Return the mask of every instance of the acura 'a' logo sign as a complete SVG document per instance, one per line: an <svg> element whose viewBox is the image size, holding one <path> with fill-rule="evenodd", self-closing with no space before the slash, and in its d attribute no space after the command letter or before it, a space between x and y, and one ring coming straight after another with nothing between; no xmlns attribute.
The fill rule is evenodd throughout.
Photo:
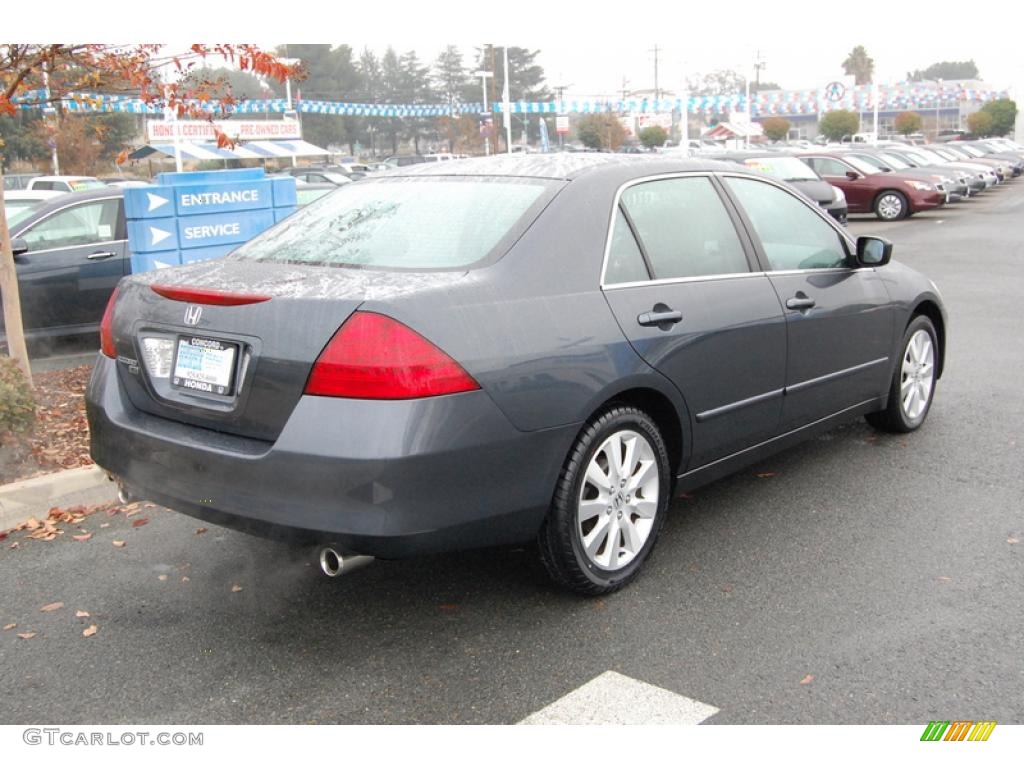
<svg viewBox="0 0 1024 768"><path fill-rule="evenodd" d="M202 313L202 306L190 304L186 308L184 318L185 325L194 326L198 325L200 321Z"/></svg>

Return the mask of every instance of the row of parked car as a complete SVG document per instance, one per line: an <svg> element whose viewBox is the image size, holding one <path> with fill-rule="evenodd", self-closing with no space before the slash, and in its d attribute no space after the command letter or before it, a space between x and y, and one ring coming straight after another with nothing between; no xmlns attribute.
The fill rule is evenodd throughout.
<svg viewBox="0 0 1024 768"><path fill-rule="evenodd" d="M976 141L962 141L920 146L891 142L841 147L829 146L818 149L779 147L734 152L706 151L701 156L740 163L795 185L844 224L848 214L874 214L883 221L900 220L917 213L970 198L1020 175L1024 167L1024 146L1007 139L996 138Z"/></svg>

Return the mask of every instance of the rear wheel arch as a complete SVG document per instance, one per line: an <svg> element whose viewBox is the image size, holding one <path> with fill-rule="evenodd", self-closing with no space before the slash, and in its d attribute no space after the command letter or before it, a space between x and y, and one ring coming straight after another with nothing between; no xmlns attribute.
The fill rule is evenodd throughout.
<svg viewBox="0 0 1024 768"><path fill-rule="evenodd" d="M605 400L588 416L587 420L592 419L595 415L616 405L631 406L646 413L657 425L668 450L670 465L673 471L672 483L674 484L675 474L680 471L684 457L685 436L683 430L683 422L679 410L669 397L657 390L650 388L638 387L621 392Z"/></svg>

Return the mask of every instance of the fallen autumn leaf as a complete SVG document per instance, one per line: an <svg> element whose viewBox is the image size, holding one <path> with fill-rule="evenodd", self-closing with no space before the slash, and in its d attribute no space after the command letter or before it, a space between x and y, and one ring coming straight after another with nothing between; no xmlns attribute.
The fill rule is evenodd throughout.
<svg viewBox="0 0 1024 768"><path fill-rule="evenodd" d="M17 636L22 639L27 640L31 639L36 636L37 632L29 632L25 633L19 633Z"/></svg>
<svg viewBox="0 0 1024 768"><path fill-rule="evenodd" d="M158 576L158 580L163 581L167 581L168 577L166 574L161 574Z"/></svg>
<svg viewBox="0 0 1024 768"><path fill-rule="evenodd" d="M71 536L74 540L83 542L92 539L92 533L84 533L86 534Z"/></svg>
<svg viewBox="0 0 1024 768"><path fill-rule="evenodd" d="M132 522L132 528L137 528L145 525L149 522L148 518L140 518Z"/></svg>
<svg viewBox="0 0 1024 768"><path fill-rule="evenodd" d="M814 674L807 674L800 682L801 685L807 685L811 683L814 679Z"/></svg>
<svg viewBox="0 0 1024 768"><path fill-rule="evenodd" d="M90 637L94 635L98 632L98 625L91 625L83 631L82 634L85 637Z"/></svg>
<svg viewBox="0 0 1024 768"><path fill-rule="evenodd" d="M59 609L64 607L64 602L55 602L43 606L40 610L40 612L51 612Z"/></svg>
<svg viewBox="0 0 1024 768"><path fill-rule="evenodd" d="M201 527L196 529L196 533L197 535L201 534L206 533L208 529L204 527Z"/></svg>
<svg viewBox="0 0 1024 768"><path fill-rule="evenodd" d="M242 591L244 589L239 585L236 584L232 586L231 590L234 594L235 593Z"/></svg>
<svg viewBox="0 0 1024 768"><path fill-rule="evenodd" d="M1018 539L1014 537L1011 537L1007 539L1007 543L1013 545L1019 543L1019 539Z"/></svg>
<svg viewBox="0 0 1024 768"><path fill-rule="evenodd" d="M119 540L114 540L112 543L114 547L122 548L126 546L126 542Z"/></svg>
<svg viewBox="0 0 1024 768"><path fill-rule="evenodd" d="M15 623L11 623L9 624L8 624L3 627L3 631L7 631L11 629L16 628L17 624Z"/></svg>
<svg viewBox="0 0 1024 768"><path fill-rule="evenodd" d="M90 617L90 612L80 610L75 613L76 618L85 618Z"/></svg>

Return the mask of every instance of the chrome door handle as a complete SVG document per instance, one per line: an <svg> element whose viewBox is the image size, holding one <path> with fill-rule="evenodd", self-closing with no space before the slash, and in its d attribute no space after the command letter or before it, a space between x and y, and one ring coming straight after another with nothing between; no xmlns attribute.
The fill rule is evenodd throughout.
<svg viewBox="0 0 1024 768"><path fill-rule="evenodd" d="M89 260L100 260L117 256L116 252L108 251L99 251L88 255L87 258Z"/></svg>
<svg viewBox="0 0 1024 768"><path fill-rule="evenodd" d="M787 309L800 310L809 309L814 307L816 302L813 298L802 296L798 296L787 300L786 305Z"/></svg>
<svg viewBox="0 0 1024 768"><path fill-rule="evenodd" d="M651 311L640 314L637 319L638 323L643 326L659 326L663 324L672 324L680 322L683 318L682 312L673 310L665 311Z"/></svg>

